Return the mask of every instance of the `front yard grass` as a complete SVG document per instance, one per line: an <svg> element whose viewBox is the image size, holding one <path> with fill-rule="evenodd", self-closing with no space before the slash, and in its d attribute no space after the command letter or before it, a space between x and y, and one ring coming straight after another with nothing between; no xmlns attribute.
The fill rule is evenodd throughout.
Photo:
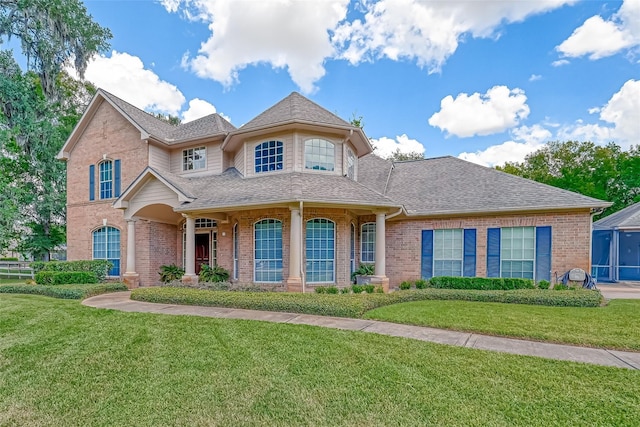
<svg viewBox="0 0 640 427"><path fill-rule="evenodd" d="M120 283L84 284L58 285L50 285L52 286L26 284L23 282L14 282L4 283L0 281L0 294L6 293L21 294L32 294L64 299L83 299L100 294L128 290L124 284Z"/></svg>
<svg viewBox="0 0 640 427"><path fill-rule="evenodd" d="M457 301L418 301L392 305L375 309L366 313L363 318L401 323L511 337L614 349L631 350L640 351L640 300L611 300L606 307L552 307L531 305Z"/></svg>
<svg viewBox="0 0 640 427"><path fill-rule="evenodd" d="M299 325L99 310L82 306L78 302L27 295L0 295L0 425L41 426L138 426L281 425L346 426L430 425L503 426L635 425L640 417L640 372L453 347L393 337Z"/></svg>

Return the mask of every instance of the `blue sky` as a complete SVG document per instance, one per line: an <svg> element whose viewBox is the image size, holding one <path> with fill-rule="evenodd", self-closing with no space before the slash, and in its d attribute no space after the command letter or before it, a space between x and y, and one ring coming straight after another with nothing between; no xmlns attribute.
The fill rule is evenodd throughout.
<svg viewBox="0 0 640 427"><path fill-rule="evenodd" d="M295 90L347 120L362 115L365 132L382 156L394 151L424 151L426 157L452 155L489 166L520 160L550 140L589 140L602 144L613 141L625 148L640 143L640 0L606 1L540 0L530 1L318 0L136 0L85 0L85 5L98 23L112 30L111 50L90 62L85 78L143 109L180 116L185 122L218 111L238 127Z"/></svg>

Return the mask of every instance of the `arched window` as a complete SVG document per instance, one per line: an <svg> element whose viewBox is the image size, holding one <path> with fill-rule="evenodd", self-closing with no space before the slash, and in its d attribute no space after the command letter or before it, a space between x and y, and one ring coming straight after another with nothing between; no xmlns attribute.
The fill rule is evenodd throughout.
<svg viewBox="0 0 640 427"><path fill-rule="evenodd" d="M361 228L361 256L360 263L375 263L375 252L376 230L376 223L364 223Z"/></svg>
<svg viewBox="0 0 640 427"><path fill-rule="evenodd" d="M283 143L280 141L266 141L255 147L255 172L257 173L280 170L283 170Z"/></svg>
<svg viewBox="0 0 640 427"><path fill-rule="evenodd" d="M325 219L316 218L306 222L306 283L335 283L335 222Z"/></svg>
<svg viewBox="0 0 640 427"><path fill-rule="evenodd" d="M114 184L113 164L111 160L104 160L99 165L99 193L100 199L108 199L113 198L113 194Z"/></svg>
<svg viewBox="0 0 640 427"><path fill-rule="evenodd" d="M108 273L109 276L120 276L120 231L116 228L107 226L95 230L92 234L93 246L93 259L104 259L113 263L113 268Z"/></svg>
<svg viewBox="0 0 640 427"><path fill-rule="evenodd" d="M254 282L281 282L283 265L282 256L282 222L274 219L265 219L255 223L254 228Z"/></svg>
<svg viewBox="0 0 640 427"><path fill-rule="evenodd" d="M333 171L335 166L335 145L327 140L315 138L317 139L310 139L305 141L305 168L313 170Z"/></svg>

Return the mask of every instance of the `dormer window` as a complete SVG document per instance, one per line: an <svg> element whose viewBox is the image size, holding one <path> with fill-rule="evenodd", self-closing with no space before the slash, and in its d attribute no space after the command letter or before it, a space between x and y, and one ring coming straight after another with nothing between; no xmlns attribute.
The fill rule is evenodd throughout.
<svg viewBox="0 0 640 427"><path fill-rule="evenodd" d="M255 147L255 172L257 173L281 170L283 169L283 142L279 141L266 141Z"/></svg>
<svg viewBox="0 0 640 427"><path fill-rule="evenodd" d="M310 139L305 141L305 169L329 171L334 171L335 165L335 147L333 143L323 139Z"/></svg>
<svg viewBox="0 0 640 427"><path fill-rule="evenodd" d="M198 147L200 148L195 148L183 150L183 171L188 171L193 170L204 169L206 166L206 147Z"/></svg>

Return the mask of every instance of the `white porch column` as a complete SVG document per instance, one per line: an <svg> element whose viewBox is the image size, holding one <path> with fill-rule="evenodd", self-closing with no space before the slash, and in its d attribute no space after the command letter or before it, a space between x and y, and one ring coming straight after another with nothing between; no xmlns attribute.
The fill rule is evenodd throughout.
<svg viewBox="0 0 640 427"><path fill-rule="evenodd" d="M135 235L135 227L136 219L127 219L127 253L125 271L123 275L123 281L129 289L136 288L140 285L139 275L136 271L136 265L135 261L136 253L135 246L136 242Z"/></svg>
<svg viewBox="0 0 640 427"><path fill-rule="evenodd" d="M385 277L385 262L386 258L385 249L386 245L385 236L385 212L376 212L376 232L375 255L375 276Z"/></svg>
<svg viewBox="0 0 640 427"><path fill-rule="evenodd" d="M136 220L132 219L127 220L127 251L126 270L125 274L136 274L135 251L135 224Z"/></svg>
<svg viewBox="0 0 640 427"><path fill-rule="evenodd" d="M300 209L296 207L293 207L289 209L291 210L289 253L289 275L286 282L288 291L302 291L302 283L300 274L301 270L301 220Z"/></svg>
<svg viewBox="0 0 640 427"><path fill-rule="evenodd" d="M186 219L186 233L185 256L185 273L182 279L183 283L198 283L198 277L195 273L195 217L188 215L183 215Z"/></svg>

